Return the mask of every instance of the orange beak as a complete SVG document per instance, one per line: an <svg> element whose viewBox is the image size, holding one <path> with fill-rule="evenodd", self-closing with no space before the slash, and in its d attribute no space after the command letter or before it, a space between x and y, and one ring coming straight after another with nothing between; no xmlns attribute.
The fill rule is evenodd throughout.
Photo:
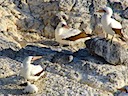
<svg viewBox="0 0 128 96"><path fill-rule="evenodd" d="M42 56L33 56L32 60L30 61L34 61L38 59L42 58Z"/></svg>
<svg viewBox="0 0 128 96"><path fill-rule="evenodd" d="M70 27L66 25L65 24L64 28L69 29Z"/></svg>
<svg viewBox="0 0 128 96"><path fill-rule="evenodd" d="M95 11L101 13L106 12L104 9L100 9L102 10Z"/></svg>

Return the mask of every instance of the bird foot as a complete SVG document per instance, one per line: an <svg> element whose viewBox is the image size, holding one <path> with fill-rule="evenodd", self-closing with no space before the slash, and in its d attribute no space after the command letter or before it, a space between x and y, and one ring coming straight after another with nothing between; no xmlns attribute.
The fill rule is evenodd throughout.
<svg viewBox="0 0 128 96"><path fill-rule="evenodd" d="M108 43L109 42L111 45L113 43L112 39L106 39Z"/></svg>
<svg viewBox="0 0 128 96"><path fill-rule="evenodd" d="M45 74L41 76L41 78L45 78L47 75L47 73L43 73Z"/></svg>

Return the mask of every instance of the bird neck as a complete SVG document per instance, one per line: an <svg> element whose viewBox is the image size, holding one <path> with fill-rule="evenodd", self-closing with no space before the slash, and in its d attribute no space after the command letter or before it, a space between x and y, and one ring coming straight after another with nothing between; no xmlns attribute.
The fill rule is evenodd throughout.
<svg viewBox="0 0 128 96"><path fill-rule="evenodd" d="M112 18L111 17L113 13L111 12L107 13L105 13L106 17Z"/></svg>
<svg viewBox="0 0 128 96"><path fill-rule="evenodd" d="M102 18L104 19L108 19L111 18L112 15L110 14L104 14Z"/></svg>
<svg viewBox="0 0 128 96"><path fill-rule="evenodd" d="M56 32L54 33L57 35L61 35L63 32L63 28L57 28Z"/></svg>
<svg viewBox="0 0 128 96"><path fill-rule="evenodd" d="M24 62L23 63L24 68L25 67L29 67L31 62L32 61L26 61Z"/></svg>

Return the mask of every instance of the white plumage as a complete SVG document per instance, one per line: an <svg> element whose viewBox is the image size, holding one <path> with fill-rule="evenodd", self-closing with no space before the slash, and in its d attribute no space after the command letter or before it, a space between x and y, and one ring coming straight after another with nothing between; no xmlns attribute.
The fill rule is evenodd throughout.
<svg viewBox="0 0 128 96"><path fill-rule="evenodd" d="M119 22L112 18L110 18L111 23L110 21L110 27L113 28L122 29L122 26Z"/></svg>
<svg viewBox="0 0 128 96"><path fill-rule="evenodd" d="M89 35L84 32L82 32L78 29L76 29L68 27L66 22L65 21L61 21L63 22L60 22L57 26L55 30L55 37L56 41L60 43L60 44L64 44L72 46L77 43L81 41L85 41L86 39L84 38L89 37L87 36Z"/></svg>
<svg viewBox="0 0 128 96"><path fill-rule="evenodd" d="M31 61L34 60L34 57L33 56L29 56L25 58L23 62L23 67L21 68L20 75L24 77L25 79L30 80L36 81L37 80L42 76L44 75L44 71L42 67L39 65L35 65L31 64ZM37 59L35 59L35 60L36 60Z"/></svg>
<svg viewBox="0 0 128 96"><path fill-rule="evenodd" d="M67 24L67 23L63 21L64 22L60 22L57 26L55 30L55 37L56 41L60 43L60 44L64 44L71 45L69 44L70 42L71 41L63 40L64 36L65 38L65 33L66 35L69 30L69 28L62 27L62 26L66 26Z"/></svg>
<svg viewBox="0 0 128 96"><path fill-rule="evenodd" d="M63 39L69 38L69 37L77 35L81 33L82 32L78 29L69 28L68 30L64 29L62 30L66 32L65 33L60 35Z"/></svg>
<svg viewBox="0 0 128 96"><path fill-rule="evenodd" d="M38 87L37 89L36 85L32 84L29 82L27 82L28 85L24 88L23 93L32 93L30 94L35 93L39 92L38 91Z"/></svg>
<svg viewBox="0 0 128 96"><path fill-rule="evenodd" d="M122 36L123 37L124 37L121 31L122 27L122 25L120 24L121 23L112 18L111 17L113 13L112 9L110 7L107 7L103 8L104 9L97 11L100 12L104 12L104 14L101 19L101 23L103 26L103 28L107 34L109 34L113 36L116 34L118 34L122 39L123 40Z"/></svg>

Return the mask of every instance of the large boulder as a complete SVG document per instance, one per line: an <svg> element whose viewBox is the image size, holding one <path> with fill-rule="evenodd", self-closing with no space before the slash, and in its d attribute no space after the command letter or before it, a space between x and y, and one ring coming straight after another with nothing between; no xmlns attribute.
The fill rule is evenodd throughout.
<svg viewBox="0 0 128 96"><path fill-rule="evenodd" d="M88 49L92 54L96 54L102 57L108 62L115 65L120 64L126 64L127 66L128 62L128 53L127 49L123 47L120 43L116 42L112 41L114 42L107 41L106 39L100 38L92 38L94 39L87 40L85 43Z"/></svg>

